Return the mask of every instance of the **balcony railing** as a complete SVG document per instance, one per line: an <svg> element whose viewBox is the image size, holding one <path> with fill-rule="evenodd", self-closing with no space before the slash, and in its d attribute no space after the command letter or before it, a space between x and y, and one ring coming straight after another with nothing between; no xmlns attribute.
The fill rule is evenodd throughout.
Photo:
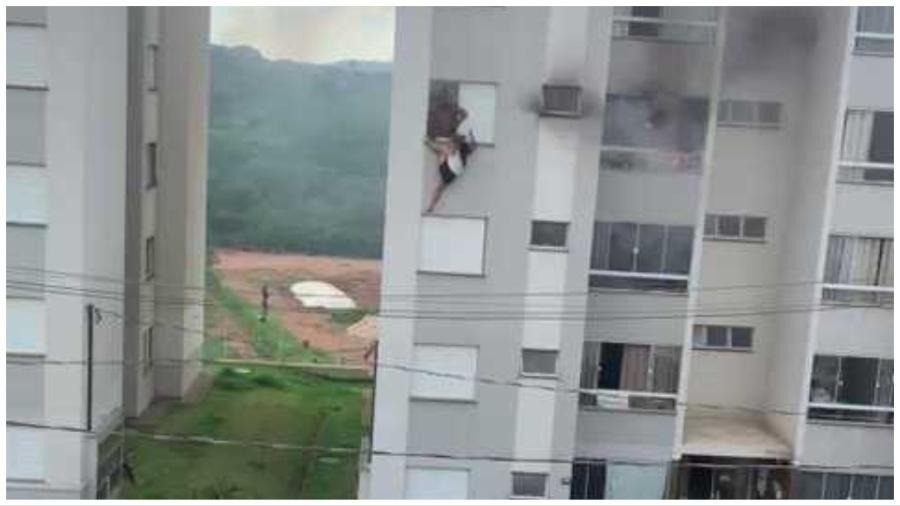
<svg viewBox="0 0 900 506"><path fill-rule="evenodd" d="M893 406L883 406L837 403L809 402L807 418L813 420L855 422L886 424L893 424L893 416L894 410Z"/></svg>
<svg viewBox="0 0 900 506"><path fill-rule="evenodd" d="M823 288L822 300L826 303L868 306L893 307L893 287L872 285L853 285L829 283L824 283Z"/></svg>
<svg viewBox="0 0 900 506"><path fill-rule="evenodd" d="M893 33L877 32L856 32L855 36L854 53L858 54L880 56L893 56Z"/></svg>
<svg viewBox="0 0 900 506"><path fill-rule="evenodd" d="M652 291L674 292L681 293L686 291L689 277L685 274L651 273L626 271L618 271L591 269L589 273L589 287L594 288L601 288Z"/></svg>
<svg viewBox="0 0 900 506"><path fill-rule="evenodd" d="M579 397L579 405L586 407L593 407L610 410L640 410L663 411L674 411L677 403L677 394L656 392L598 389L592 390L581 390Z"/></svg>
<svg viewBox="0 0 900 506"><path fill-rule="evenodd" d="M702 152L685 152L667 151L648 148L604 145L601 150L600 165L603 170L627 172L683 173L699 173L702 169Z"/></svg>
<svg viewBox="0 0 900 506"><path fill-rule="evenodd" d="M893 164L861 161L839 161L838 182L862 184L892 186L894 181L894 169Z"/></svg>

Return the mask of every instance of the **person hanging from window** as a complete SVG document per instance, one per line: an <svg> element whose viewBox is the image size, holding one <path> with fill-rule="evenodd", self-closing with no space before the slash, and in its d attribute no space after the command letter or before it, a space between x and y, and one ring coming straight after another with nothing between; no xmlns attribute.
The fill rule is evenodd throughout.
<svg viewBox="0 0 900 506"><path fill-rule="evenodd" d="M453 137L449 143L426 140L426 145L438 156L438 170L440 179L432 194L431 200L425 213L431 213L439 202L443 193L452 182L463 173L469 158L476 149L477 144L471 129L467 136L457 135Z"/></svg>

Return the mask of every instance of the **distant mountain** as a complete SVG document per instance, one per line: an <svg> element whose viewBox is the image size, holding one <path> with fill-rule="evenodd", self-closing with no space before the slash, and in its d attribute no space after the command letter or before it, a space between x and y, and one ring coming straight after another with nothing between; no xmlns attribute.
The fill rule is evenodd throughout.
<svg viewBox="0 0 900 506"><path fill-rule="evenodd" d="M390 64L382 62L347 61L324 65L265 59L256 49L245 46L229 48L215 45L211 47L211 92L209 132L208 230L210 246L249 247L274 251L290 251L364 257L380 256L390 101Z"/></svg>

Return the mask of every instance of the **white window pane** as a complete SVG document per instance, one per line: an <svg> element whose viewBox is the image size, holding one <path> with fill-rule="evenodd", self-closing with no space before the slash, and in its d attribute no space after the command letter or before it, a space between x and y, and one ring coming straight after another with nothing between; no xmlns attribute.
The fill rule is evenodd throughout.
<svg viewBox="0 0 900 506"><path fill-rule="evenodd" d="M7 340L6 344L8 352L30 352L37 353L42 352L44 346L46 333L46 308L43 300L27 299L7 299Z"/></svg>
<svg viewBox="0 0 900 506"><path fill-rule="evenodd" d="M477 365L477 348L458 346L424 345L415 345L413 356L414 368L419 370L459 376L455 377L443 376L421 372L413 372L411 392L412 397L467 400L474 399L475 393L475 384L473 379L464 379L475 377Z"/></svg>
<svg viewBox="0 0 900 506"><path fill-rule="evenodd" d="M410 468L406 470L405 499L466 499L468 495L468 471L463 469Z"/></svg>
<svg viewBox="0 0 900 506"><path fill-rule="evenodd" d="M39 480L43 478L44 472L44 444L42 435L39 431L21 428L7 428L7 479L18 479Z"/></svg>
<svg viewBox="0 0 900 506"><path fill-rule="evenodd" d="M666 466L635 465L617 464L610 464L607 466L605 499L662 499L666 477Z"/></svg>
<svg viewBox="0 0 900 506"><path fill-rule="evenodd" d="M494 144L494 131L496 104L496 85L486 84L460 83L458 105L467 111L469 117L458 127L458 132L465 134L471 129L478 143Z"/></svg>
<svg viewBox="0 0 900 506"><path fill-rule="evenodd" d="M47 31L45 27L22 26L6 26L7 42L7 85L30 86L44 87L47 83Z"/></svg>
<svg viewBox="0 0 900 506"><path fill-rule="evenodd" d="M420 235L420 263L419 267L421 271L439 273L477 275L483 274L486 221L480 218L448 217L442 216L424 216L422 220Z"/></svg>
<svg viewBox="0 0 900 506"><path fill-rule="evenodd" d="M7 166L7 223L34 224L47 224L47 188L48 182L46 169L31 167Z"/></svg>

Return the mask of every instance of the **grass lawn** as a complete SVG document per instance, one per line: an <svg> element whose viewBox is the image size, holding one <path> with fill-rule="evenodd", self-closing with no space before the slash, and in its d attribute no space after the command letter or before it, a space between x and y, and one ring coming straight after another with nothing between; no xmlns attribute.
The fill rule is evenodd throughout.
<svg viewBox="0 0 900 506"><path fill-rule="evenodd" d="M187 435L200 435L223 439L264 441L303 445L358 447L362 433L363 393L368 383L320 378L298 371L267 369L246 369L218 368L210 371L214 374L213 385L205 397L193 404L173 403L163 414L137 424L139 431ZM121 497L132 499L157 499L226 498L231 499L356 498L357 456L320 454L308 452L158 441L131 434L127 441L136 484L127 484Z"/></svg>
<svg viewBox="0 0 900 506"><path fill-rule="evenodd" d="M271 312L265 322L259 321L258 308L246 301L224 284L213 270L209 269L207 273L207 292L212 299L221 306L225 314L230 315L250 337L250 342L257 357L270 359L329 363L335 361L329 354L321 350L303 346L289 330L283 326L276 315ZM215 341L207 337L206 352L208 358L217 358Z"/></svg>

